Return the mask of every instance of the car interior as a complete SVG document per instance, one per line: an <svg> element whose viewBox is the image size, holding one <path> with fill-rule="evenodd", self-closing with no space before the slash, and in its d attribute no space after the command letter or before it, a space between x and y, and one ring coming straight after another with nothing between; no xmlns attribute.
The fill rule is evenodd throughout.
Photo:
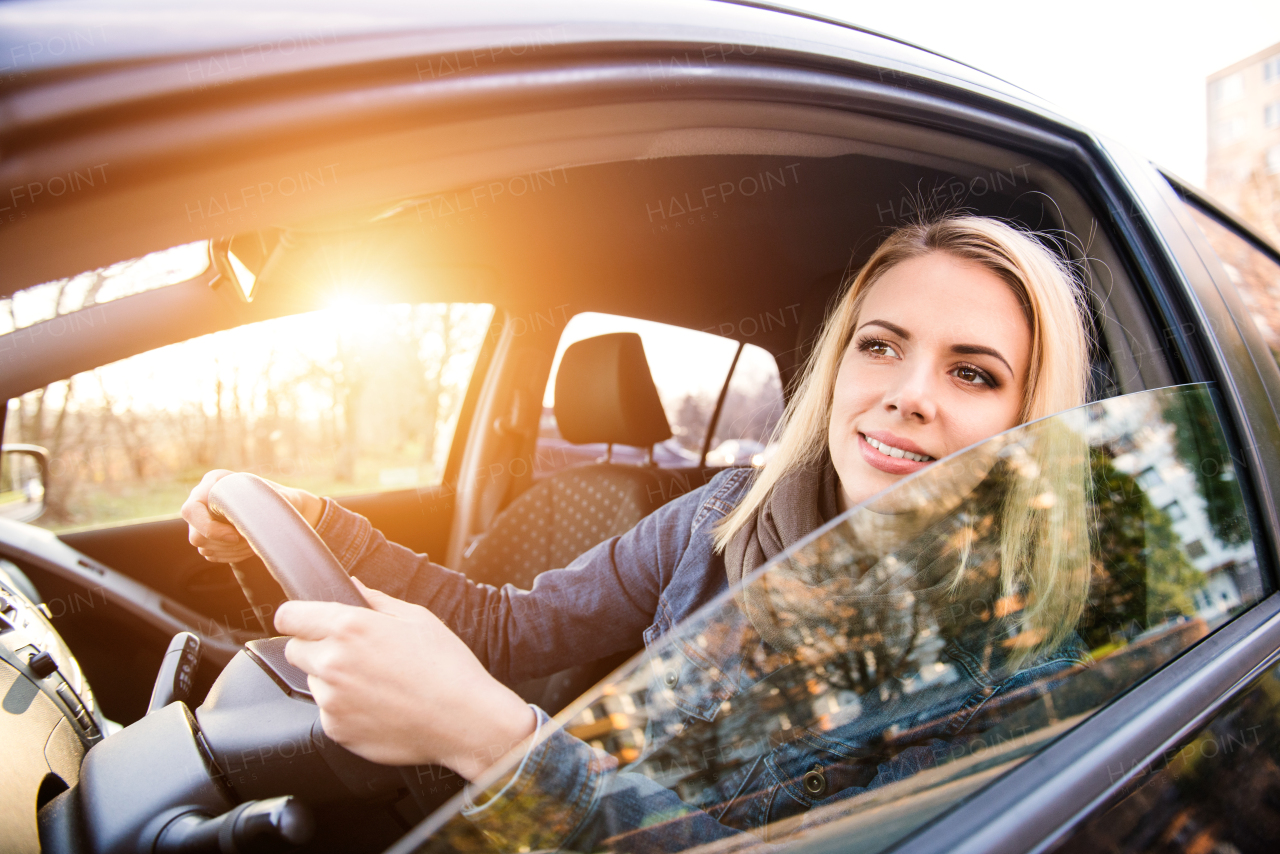
<svg viewBox="0 0 1280 854"><path fill-rule="evenodd" d="M338 496L337 502L368 517L388 537L486 584L530 587L540 572L566 565L594 544L624 532L657 507L705 483L722 467L702 461L682 466L654 464L651 449L673 435L637 334L604 334L572 344L551 376L563 324L512 324L567 305L567 316L596 312L695 330L734 330L727 338L767 350L788 390L840 285L894 226L933 213L960 211L996 216L1051 236L1087 285L1096 342L1091 396L1100 399L1181 382L1186 373L1151 326L1141 277L1108 239L1112 216L1066 163L905 123L811 108L729 102L654 104L533 111L502 118L463 118L431 129L405 128L333 141L326 150L290 154L283 140L254 155L223 151L208 165L166 164L134 195L138 217L126 228L92 227L92 210L68 212L67 229L88 235L45 267L21 272L35 283L176 245L202 226L216 253L232 246L255 273L254 300L240 299L220 263L189 281L103 303L74 336L30 340L27 357L0 382L5 398L99 365L211 332L311 310L352 281L373 302L484 303L496 307L465 397L441 485ZM144 716L158 665L175 630L196 630L204 641L204 659L187 705L194 709L241 644L266 634L245 612L284 597L262 571L255 575L253 605L228 566L207 564L187 542L187 523L173 517L66 532L8 555L46 599L91 600L98 586L110 588L98 606L66 610L53 623L79 661L106 717L126 725ZM174 222L174 199L208 196L235 161L286 174L335 162L336 185L237 224L230 238L221 222ZM536 459L542 396L552 382L557 426L567 443L631 446L647 456L639 463L602 460L546 471L512 462ZM518 686L521 695L555 713L622 662L621 655ZM740 318L784 317L784 322L752 324L749 336Z"/></svg>

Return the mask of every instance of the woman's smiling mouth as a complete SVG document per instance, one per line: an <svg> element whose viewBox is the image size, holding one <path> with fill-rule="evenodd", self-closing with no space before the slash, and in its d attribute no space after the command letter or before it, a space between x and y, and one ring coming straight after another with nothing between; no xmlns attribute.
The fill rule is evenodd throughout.
<svg viewBox="0 0 1280 854"><path fill-rule="evenodd" d="M935 459L925 454L912 443L904 441L885 433L872 434L858 433L858 447L865 461L876 469L892 474L899 475L912 473L921 469Z"/></svg>

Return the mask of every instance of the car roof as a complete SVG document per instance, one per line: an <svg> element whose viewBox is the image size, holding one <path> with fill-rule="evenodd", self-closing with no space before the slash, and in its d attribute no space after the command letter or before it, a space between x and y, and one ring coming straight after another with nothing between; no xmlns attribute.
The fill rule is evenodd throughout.
<svg viewBox="0 0 1280 854"><path fill-rule="evenodd" d="M318 57L315 48L340 48L326 52L334 59L360 42L409 41L420 50L481 48L517 31L534 32L568 43L657 41L696 42L709 46L764 45L861 60L944 82L1007 101L1064 122L1044 101L1009 82L910 42L844 21L779 4L744 0L612 0L608 4L575 0L476 0L463 4L425 4L408 0L271 0L194 0L180 4L159 0L119 0L108 6L88 0L20 0L0 4L0 57L6 58L10 92L52 77L91 76L115 67L232 51L251 62L244 49L275 47L261 71L302 67Z"/></svg>
<svg viewBox="0 0 1280 854"><path fill-rule="evenodd" d="M340 99L325 106L354 117L371 102L363 86L398 86L400 92L442 90L460 82L457 66L470 62L481 71L517 71L484 84L497 93L527 72L579 74L578 91L610 85L603 67L628 61L652 77L655 100L663 100L666 75L718 86L718 66L740 75L834 73L900 91L910 98L984 110L1079 139L1091 136L1018 88L968 66L889 37L816 16L744 0L621 0L605 4L563 0L528 3L497 0L427 5L399 0L371 0L355 5L334 0L220 0L175 4L153 0L123 0L108 7L83 0L21 0L0 5L0 54L9 65L0 69L0 187L22 188L83 167L103 150L95 134L133 132L138 138L131 151L194 165L193 121L216 127L228 104L293 116L278 106L325 89ZM110 251L41 252L60 245L77 214L126 186L115 182L97 198L44 198L39 218L15 223L0 240L14 251L0 288L2 294L177 243L138 237ZM173 116L196 116L182 132L163 127ZM111 164L117 175L130 149L118 150ZM252 131L241 129L243 150ZM475 86L458 97L475 98Z"/></svg>

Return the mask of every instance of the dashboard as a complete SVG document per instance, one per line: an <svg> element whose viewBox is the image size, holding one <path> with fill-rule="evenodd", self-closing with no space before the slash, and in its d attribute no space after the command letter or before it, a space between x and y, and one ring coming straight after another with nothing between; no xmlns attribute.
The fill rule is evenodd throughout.
<svg viewBox="0 0 1280 854"><path fill-rule="evenodd" d="M142 851L191 854L262 847L291 850L313 838L314 814L306 804L348 804L342 815L360 829L359 843L319 833L308 851L381 850L425 814L408 801L400 809L408 818L393 821L387 807L398 799L424 797L397 769L370 764L325 737L303 675L282 659L282 639L251 641L237 650L226 637L194 637L168 610L174 603L68 547L41 529L0 520L0 546L54 579L74 583L90 572L97 585L67 584L73 592L45 599L18 563L0 558L0 851L129 854ZM175 639L208 650L220 672L203 703L194 710L182 701L153 701L146 715L124 728L105 717L80 665L54 624L61 613L97 604L162 615L182 632ZM186 669L161 667L160 676L190 684L195 658ZM220 847L223 835L236 842L231 849ZM65 597L96 596L73 604Z"/></svg>
<svg viewBox="0 0 1280 854"><path fill-rule="evenodd" d="M82 759L89 748L103 739L108 726L73 655L51 625L47 606L34 604L39 597L23 572L10 561L0 560L0 701L0 749L5 754L0 769L0 825L17 850L38 849L37 810L78 781Z"/></svg>

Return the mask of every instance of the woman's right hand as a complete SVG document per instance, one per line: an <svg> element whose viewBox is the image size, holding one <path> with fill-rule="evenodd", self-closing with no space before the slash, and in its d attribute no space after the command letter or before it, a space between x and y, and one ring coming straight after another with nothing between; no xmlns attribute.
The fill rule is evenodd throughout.
<svg viewBox="0 0 1280 854"><path fill-rule="evenodd" d="M308 684L320 712L320 722L327 735L351 751L375 763L387 765L441 764L473 781L537 730L538 717L518 695L491 675L462 640L429 610L366 587L352 578L370 608L359 608L334 602L294 601L282 603L273 616L276 630L291 637L284 651L288 661L308 674Z"/></svg>
<svg viewBox="0 0 1280 854"><path fill-rule="evenodd" d="M232 563L245 560L254 555L254 551L231 523L213 517L208 505L209 492L217 481L234 473L228 470L214 470L207 473L191 492L181 509L181 517L189 523L189 541L209 562ZM319 522L324 507L322 499L304 490L285 487L267 480L266 482L293 505L313 529Z"/></svg>

